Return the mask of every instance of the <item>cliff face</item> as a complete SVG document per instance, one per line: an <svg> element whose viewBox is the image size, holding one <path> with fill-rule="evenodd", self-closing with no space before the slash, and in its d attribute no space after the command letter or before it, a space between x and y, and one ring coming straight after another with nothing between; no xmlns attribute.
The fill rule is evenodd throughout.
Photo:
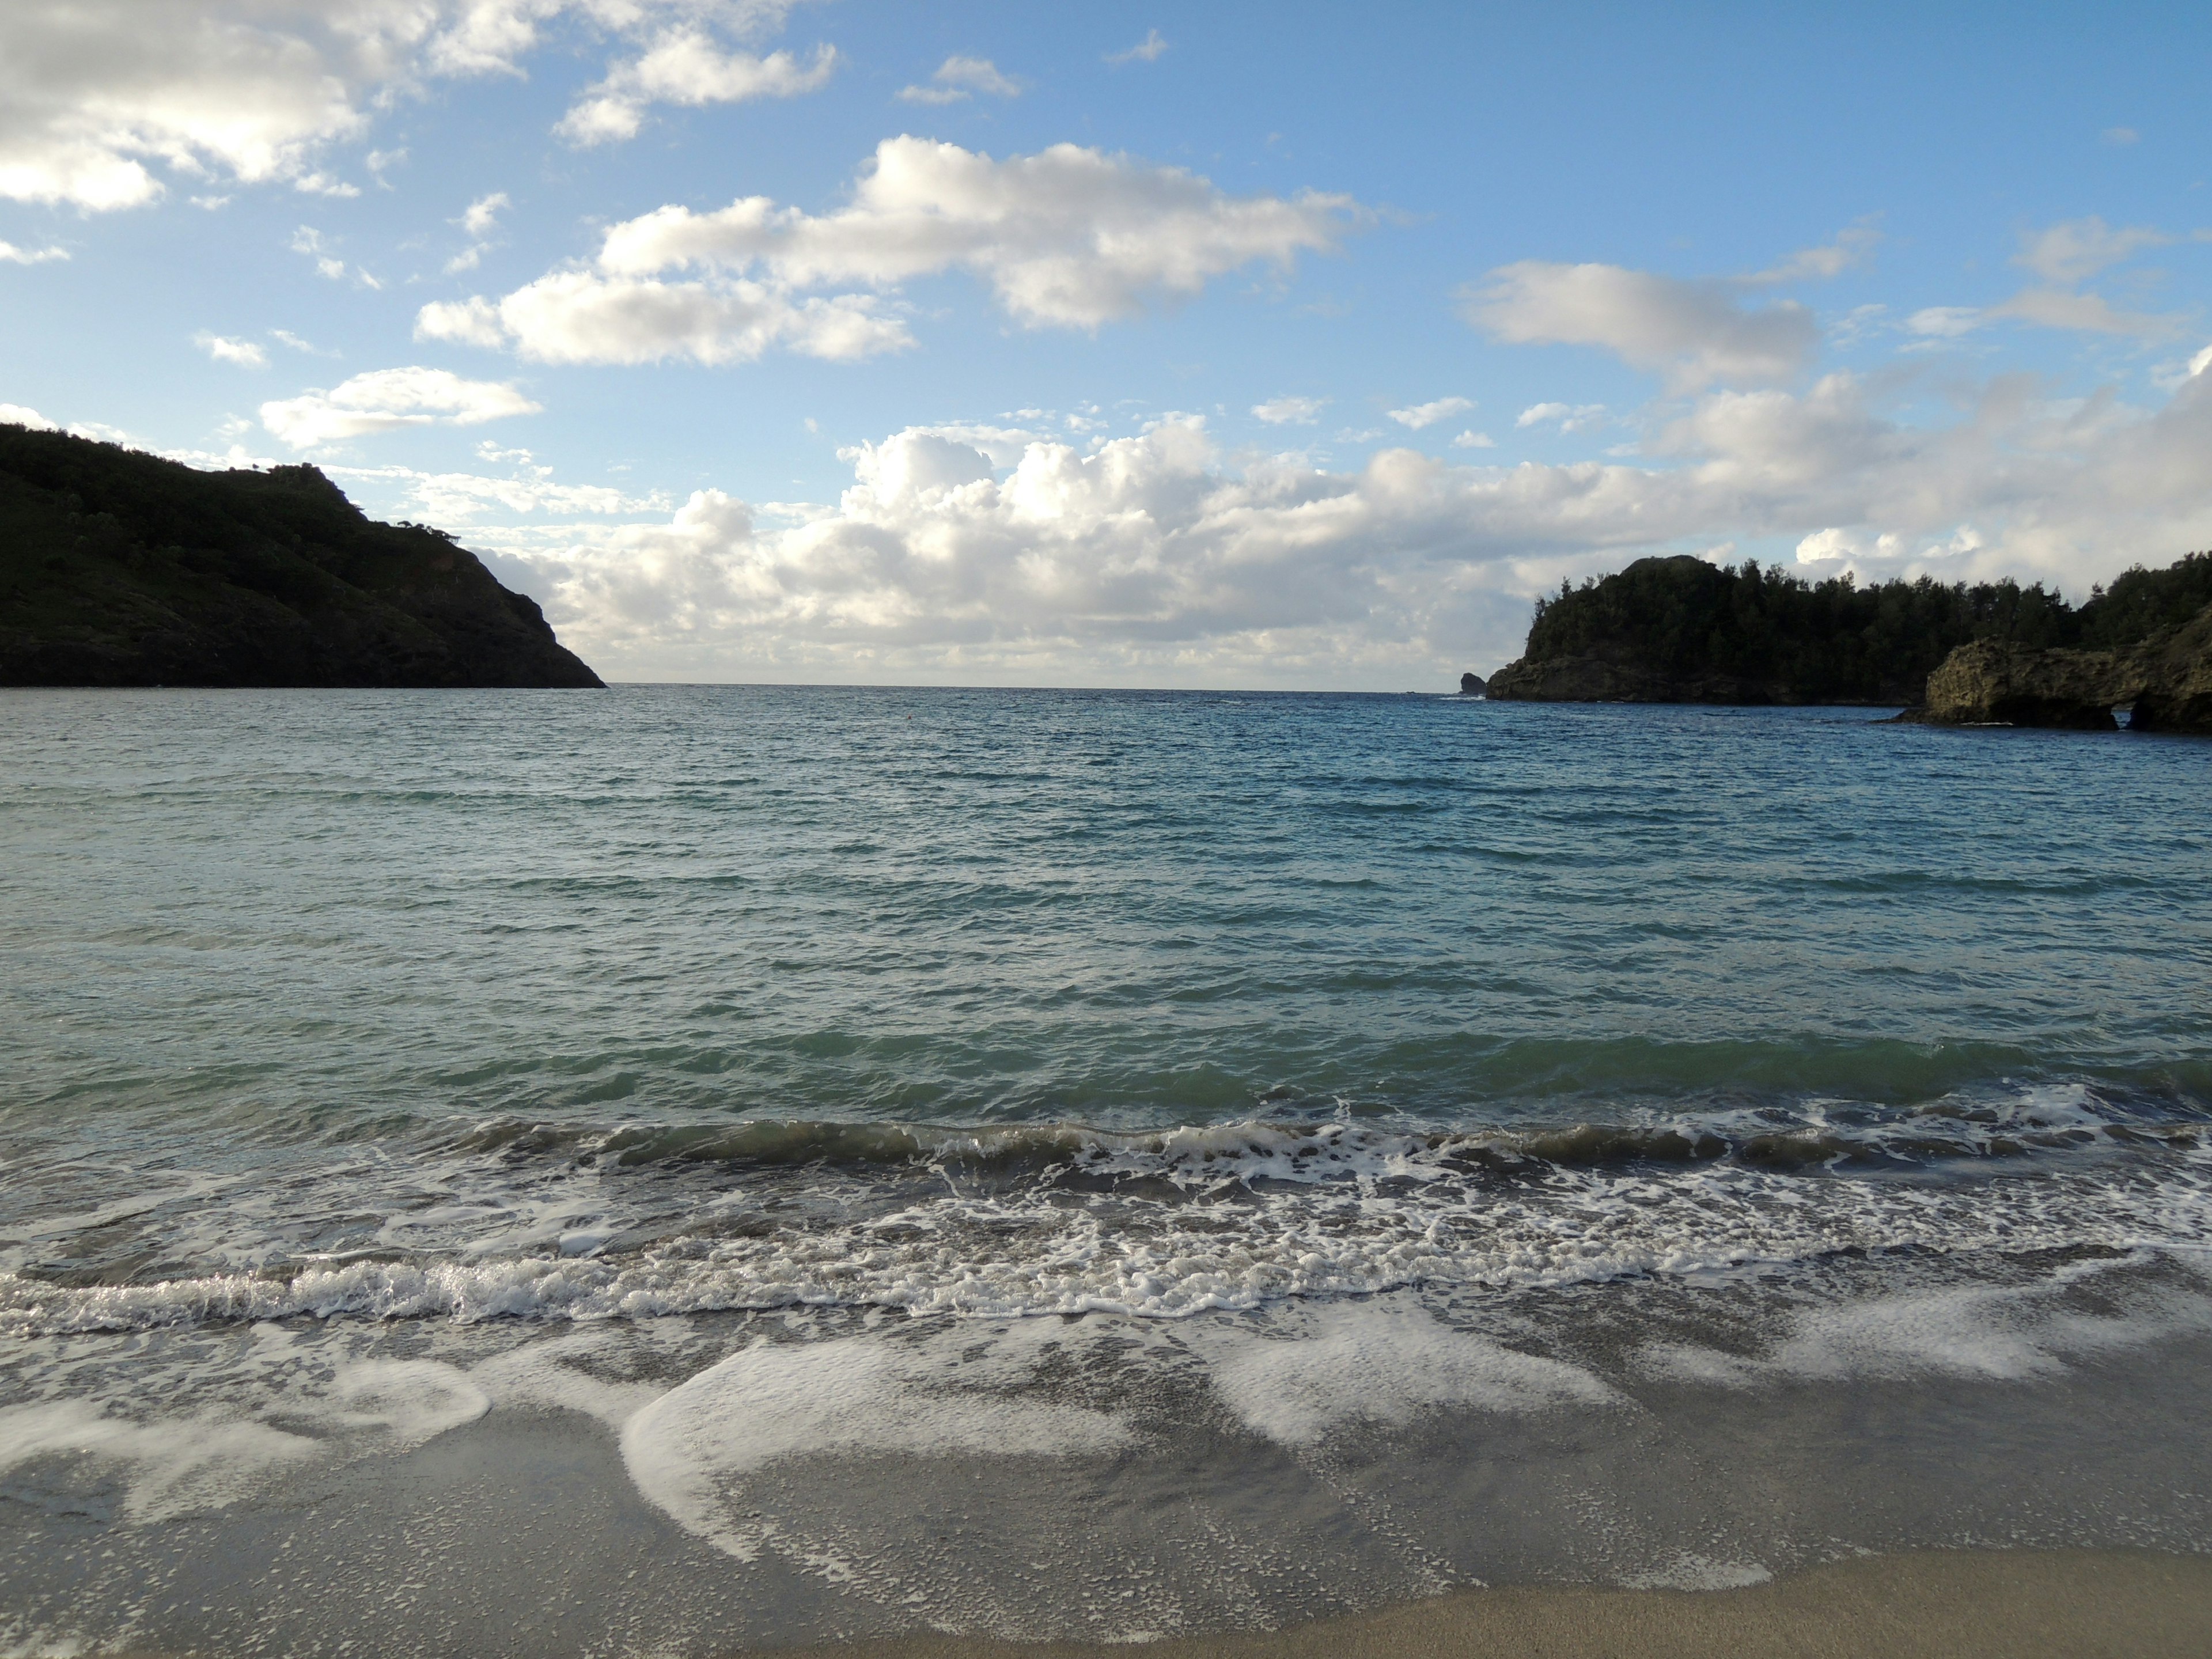
<svg viewBox="0 0 2212 1659"><path fill-rule="evenodd" d="M2212 733L2212 605L2180 626L2162 628L2133 649L2123 651L2028 650L1984 641L1959 647L1928 678L1925 705L1899 717L1928 724L2014 726L2086 730L2116 730L2115 708L2131 704L2130 730Z"/></svg>
<svg viewBox="0 0 2212 1659"><path fill-rule="evenodd" d="M464 687L599 687L599 678L557 641L534 601L504 589L474 556L435 531L370 521L313 466L207 474L149 455L58 434L0 425L0 684Z"/></svg>

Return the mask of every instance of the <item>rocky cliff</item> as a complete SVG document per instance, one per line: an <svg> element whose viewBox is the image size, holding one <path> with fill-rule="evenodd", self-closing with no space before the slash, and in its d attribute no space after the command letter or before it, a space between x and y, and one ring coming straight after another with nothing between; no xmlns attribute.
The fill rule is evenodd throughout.
<svg viewBox="0 0 2212 1659"><path fill-rule="evenodd" d="M533 600L502 588L476 556L436 530L370 521L313 466L205 473L154 456L59 434L0 425L0 684L464 687L599 687L599 677L559 643Z"/></svg>
<svg viewBox="0 0 2212 1659"><path fill-rule="evenodd" d="M2001 725L2082 730L2116 730L2115 708L2130 707L2131 730L2212 733L2212 605L2180 626L2162 628L2132 649L2122 651L2031 650L1984 640L1959 647L1928 677L1925 702L1898 718L1924 724Z"/></svg>

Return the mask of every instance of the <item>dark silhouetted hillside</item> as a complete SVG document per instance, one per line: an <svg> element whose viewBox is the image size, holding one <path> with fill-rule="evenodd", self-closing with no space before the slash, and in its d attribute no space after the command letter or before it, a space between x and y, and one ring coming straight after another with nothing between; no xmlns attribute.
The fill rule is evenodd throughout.
<svg viewBox="0 0 2212 1659"><path fill-rule="evenodd" d="M599 677L557 641L534 601L504 589L474 556L434 529L369 520L312 465L209 473L136 451L59 434L0 424L0 684L462 687L599 687Z"/></svg>
<svg viewBox="0 0 2212 1659"><path fill-rule="evenodd" d="M2076 611L2058 594L2012 582L1943 585L1928 577L1860 586L1848 575L1814 583L1754 561L1731 569L1686 556L1639 560L1617 573L1538 601L1523 656L1491 678L1487 696L1496 700L1917 704L1929 674L1959 647L1982 640L2027 649L2082 647L2122 651L2193 616L2212 599L2212 555L2197 554L2163 570L2132 569Z"/></svg>

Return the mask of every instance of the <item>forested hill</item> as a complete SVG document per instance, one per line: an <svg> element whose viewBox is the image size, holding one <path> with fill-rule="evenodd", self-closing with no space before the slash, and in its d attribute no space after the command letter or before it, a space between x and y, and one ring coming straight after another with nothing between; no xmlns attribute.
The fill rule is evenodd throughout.
<svg viewBox="0 0 2212 1659"><path fill-rule="evenodd" d="M533 600L504 589L474 555L432 528L369 520L314 466L207 472L132 450L56 433L0 424L0 684L599 687L598 676L558 642Z"/></svg>
<svg viewBox="0 0 2212 1659"><path fill-rule="evenodd" d="M2160 628L2185 622L2212 601L2212 554L2198 553L2162 570L2131 569L2077 609L2039 584L2024 588L2014 581L1947 586L1927 577L1860 586L1848 575L1814 583L1754 561L1730 569L1689 556L1650 558L1538 601L1523 656L1491 678L1487 695L1501 700L1917 704L1928 676L1956 647L1983 639L2027 647L2126 650Z"/></svg>

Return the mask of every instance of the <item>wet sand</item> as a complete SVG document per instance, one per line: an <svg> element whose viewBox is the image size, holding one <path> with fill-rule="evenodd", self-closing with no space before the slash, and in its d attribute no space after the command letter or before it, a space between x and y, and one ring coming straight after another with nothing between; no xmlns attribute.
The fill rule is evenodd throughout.
<svg viewBox="0 0 2212 1659"><path fill-rule="evenodd" d="M2212 1557L2117 1551L1928 1552L1839 1562L1753 1588L1715 1592L1526 1587L1463 1591L1380 1612L1278 1632L1163 1641L1138 1649L1150 1659L1428 1659L1431 1656L1511 1656L1513 1659L2199 1659L2212 1650ZM926 1638L784 1650L785 1655L855 1659L951 1659L955 1656L1002 1656L1004 1659L1097 1659L1132 1651L1127 1645L999 1643L964 1638Z"/></svg>

